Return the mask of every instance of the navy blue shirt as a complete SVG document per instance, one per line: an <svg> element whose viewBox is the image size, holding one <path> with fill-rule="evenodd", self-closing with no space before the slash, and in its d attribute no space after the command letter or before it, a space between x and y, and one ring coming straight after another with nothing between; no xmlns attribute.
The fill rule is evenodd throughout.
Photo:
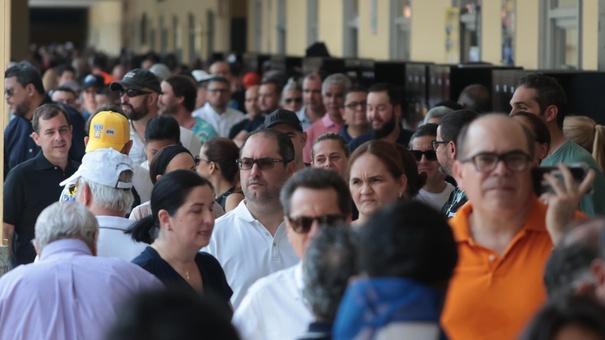
<svg viewBox="0 0 605 340"><path fill-rule="evenodd" d="M358 147L362 144L368 141L377 139L375 135L374 131L371 131L361 135L349 142L349 148L351 153ZM400 132L398 137L395 143L402 145L407 148L409 144L413 132L402 128L400 128Z"/></svg>
<svg viewBox="0 0 605 340"><path fill-rule="evenodd" d="M12 266L33 262L36 254L31 242L35 234L35 222L42 210L58 200L63 188L58 184L69 177L77 170L79 163L73 161L69 161L65 171L49 162L41 151L35 157L16 166L9 172L4 184L4 201L3 222L16 226L13 241L13 254L11 254L11 262Z"/></svg>
<svg viewBox="0 0 605 340"><path fill-rule="evenodd" d="M16 115L9 123L4 132L4 155L5 159L4 164L4 177L5 179L9 171L17 165L36 156L41 149L36 144L31 136L34 131L30 120L24 118ZM46 95L41 105L52 103L60 105L65 109L68 114L73 131L72 134L72 145L69 151L70 158L80 162L85 152L84 138L86 134L84 129L85 121L81 114L73 108L65 104L54 102Z"/></svg>
<svg viewBox="0 0 605 340"><path fill-rule="evenodd" d="M229 138L232 139L236 137L239 132L243 131L250 132L254 131L264 124L265 116L261 114L251 119L245 119L239 122L232 127L229 133Z"/></svg>

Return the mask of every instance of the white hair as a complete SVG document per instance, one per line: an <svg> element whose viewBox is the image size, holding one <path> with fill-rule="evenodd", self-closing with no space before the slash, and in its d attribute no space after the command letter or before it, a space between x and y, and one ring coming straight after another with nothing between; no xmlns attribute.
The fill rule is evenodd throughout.
<svg viewBox="0 0 605 340"><path fill-rule="evenodd" d="M98 223L94 215L84 206L75 202L56 202L44 209L37 219L35 226L35 241L39 252L41 252L45 246L52 242L63 239L78 239L84 241L87 245L93 249L98 231Z"/></svg>
<svg viewBox="0 0 605 340"><path fill-rule="evenodd" d="M334 85L338 85L343 86L344 90L348 89L351 85L351 80L345 75L340 73L336 73L329 76L323 81L322 88L322 95L326 95L325 94L329 86Z"/></svg>
<svg viewBox="0 0 605 340"><path fill-rule="evenodd" d="M129 212L132 207L134 201L134 197L132 190L118 189L96 183L90 180L87 180L82 177L78 179L78 186L81 186L82 183L86 183L90 189L91 194L93 198L93 204L99 207L120 213L124 216ZM119 181L130 183L132 182L133 172L128 170L122 172L119 177Z"/></svg>

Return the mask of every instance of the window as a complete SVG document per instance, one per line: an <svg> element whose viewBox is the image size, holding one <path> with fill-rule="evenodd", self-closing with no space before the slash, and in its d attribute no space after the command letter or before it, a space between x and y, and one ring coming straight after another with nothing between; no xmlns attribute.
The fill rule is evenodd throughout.
<svg viewBox="0 0 605 340"><path fill-rule="evenodd" d="M459 0L460 16L460 62L464 63L469 62L477 62L481 60L481 0Z"/></svg>
<svg viewBox="0 0 605 340"><path fill-rule="evenodd" d="M286 54L286 0L277 0L277 53L284 55Z"/></svg>
<svg viewBox="0 0 605 340"><path fill-rule="evenodd" d="M391 17L390 34L391 39L389 57L394 60L410 60L410 43L411 21L411 0L390 0L390 13Z"/></svg>
<svg viewBox="0 0 605 340"><path fill-rule="evenodd" d="M539 52L540 68L563 69L582 69L582 0L541 0L540 4L541 12L541 32L540 47Z"/></svg>
<svg viewBox="0 0 605 340"><path fill-rule="evenodd" d="M198 32L194 14L190 13L188 16L188 29L189 61L191 65L199 58L201 53L200 48L199 40L197 38L197 34Z"/></svg>
<svg viewBox="0 0 605 340"><path fill-rule="evenodd" d="M343 32L344 34L343 40L344 46L344 55L347 57L357 57L358 53L358 38L359 16L359 0L343 0L344 18L343 22L344 26Z"/></svg>
<svg viewBox="0 0 605 340"><path fill-rule="evenodd" d="M141 34L140 39L141 44L147 44L148 40L147 32L148 28L147 16L146 13L143 13L141 20L140 33Z"/></svg>
<svg viewBox="0 0 605 340"><path fill-rule="evenodd" d="M516 22L516 0L502 0L501 14L502 40L502 44L501 61L502 65L506 65L511 66L515 64L514 59L514 49L515 47L514 42Z"/></svg>
<svg viewBox="0 0 605 340"><path fill-rule="evenodd" d="M318 11L319 9L318 4L318 0L308 0L307 3L307 45L309 46L313 44L318 41L318 34L319 26L318 21L319 15Z"/></svg>

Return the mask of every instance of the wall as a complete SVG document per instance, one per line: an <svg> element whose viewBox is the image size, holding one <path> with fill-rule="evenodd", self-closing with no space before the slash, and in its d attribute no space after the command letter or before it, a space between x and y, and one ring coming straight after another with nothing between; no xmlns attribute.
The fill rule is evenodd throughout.
<svg viewBox="0 0 605 340"><path fill-rule="evenodd" d="M585 70L598 70L598 50L599 10L597 1L583 1L583 23L582 56L582 68Z"/></svg>
<svg viewBox="0 0 605 340"><path fill-rule="evenodd" d="M521 66L528 69L538 69L539 23L539 0L517 0L516 5L516 13L517 17L515 34L514 59L517 66Z"/></svg>
<svg viewBox="0 0 605 340"><path fill-rule="evenodd" d="M318 3L318 11L319 15L318 22L319 27L318 34L318 39L326 44L331 56L336 57L343 57L343 5L342 0L320 0ZM363 3L368 1L360 0L360 8ZM362 48L372 49L372 46L365 46ZM359 11L363 13L363 9Z"/></svg>
<svg viewBox="0 0 605 340"><path fill-rule="evenodd" d="M0 71L3 76L11 58L11 39L11 2L7 1L0 2L0 16L2 19L0 22ZM0 125L3 132L8 123L9 115L7 106L4 99L0 105ZM0 84L0 93L4 93L4 80ZM4 140L3 137L0 141L0 145L4 151ZM4 164L4 152L0 156L1 164ZM2 229L0 227L0 241L3 240ZM0 214L3 211L4 203L0 207ZM0 189L1 194L3 190L3 185ZM1 246L4 242L0 242Z"/></svg>
<svg viewBox="0 0 605 340"><path fill-rule="evenodd" d="M418 61L430 61L443 64L446 60L446 50L445 43L446 35L445 22L446 10L451 4L451 0L436 0L426 1L412 0L411 6L412 10L411 25L411 60Z"/></svg>
<svg viewBox="0 0 605 340"><path fill-rule="evenodd" d="M121 1L103 1L92 5L89 9L89 16L88 20L89 24L88 47L93 47L97 50L112 55L119 55L121 46L122 32L122 18L123 14ZM111 12L111 16L106 14Z"/></svg>
<svg viewBox="0 0 605 340"><path fill-rule="evenodd" d="M367 58L385 60L389 58L390 17L389 12L390 9L389 0L359 0L359 19L358 42L358 54L359 58ZM375 32L373 31L372 22L372 2L376 2L376 9ZM342 22L338 27L342 27ZM417 0L414 2L420 2Z"/></svg>
<svg viewBox="0 0 605 340"><path fill-rule="evenodd" d="M501 8L501 2L492 0L483 0L481 9L482 21L481 50L481 60L497 65L501 64L502 54L502 32L501 21L499 20Z"/></svg>
<svg viewBox="0 0 605 340"><path fill-rule="evenodd" d="M287 38L286 50L286 54L292 56L304 56L306 48L307 38L306 18L307 16L307 2L302 0L286 0L286 13L287 17L286 24L286 34Z"/></svg>

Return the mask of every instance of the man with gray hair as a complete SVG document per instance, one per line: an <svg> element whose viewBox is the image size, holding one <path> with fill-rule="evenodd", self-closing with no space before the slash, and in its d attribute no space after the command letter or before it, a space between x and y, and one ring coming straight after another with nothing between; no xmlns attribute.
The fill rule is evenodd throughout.
<svg viewBox="0 0 605 340"><path fill-rule="evenodd" d="M104 339L107 332L115 320L117 310L126 299L142 291L161 288L162 284L155 276L135 265L120 259L115 259L96 257L97 249L98 224L93 214L81 204L73 202L56 202L44 210L39 216L35 226L35 245L40 260L34 264L23 265L0 277L0 328L7 337L10 332L10 338L37 339Z"/></svg>
<svg viewBox="0 0 605 340"><path fill-rule="evenodd" d="M102 148L90 152L86 154L80 167L73 175L59 184L71 186L77 188L76 201L84 205L96 216L99 226L99 235L97 243L98 249L98 256L115 257L130 261L140 254L147 245L143 243L135 243L130 236L124 233L134 221L125 218L133 203L134 199L132 191L133 185L133 164L128 156L110 148Z"/></svg>
<svg viewBox="0 0 605 340"><path fill-rule="evenodd" d="M311 149L316 138L328 132L339 133L343 126L344 122L342 109L344 104L344 92L351 86L351 82L349 78L343 74L338 73L328 76L324 81L322 87L322 93L323 103L327 113L320 119L316 121L306 130L307 138L305 147L303 151L303 161L309 165L311 162Z"/></svg>
<svg viewBox="0 0 605 340"><path fill-rule="evenodd" d="M339 305L351 277L358 274L358 258L357 253L358 239L357 234L348 225L337 225L330 228L324 228L320 230L307 250L303 267L303 296L311 308L316 320L310 324L307 332L298 340L325 339L332 339L332 329Z"/></svg>
<svg viewBox="0 0 605 340"><path fill-rule="evenodd" d="M280 196L287 232L288 240L299 260L298 264L259 279L249 288L244 298L233 316L233 323L243 339L295 339L304 333L308 324L313 320L313 315L302 295L304 286L302 261L305 257L306 249L324 225L332 225L342 222L351 222L351 200L347 184L336 172L323 169L307 168L294 174L281 190Z"/></svg>

